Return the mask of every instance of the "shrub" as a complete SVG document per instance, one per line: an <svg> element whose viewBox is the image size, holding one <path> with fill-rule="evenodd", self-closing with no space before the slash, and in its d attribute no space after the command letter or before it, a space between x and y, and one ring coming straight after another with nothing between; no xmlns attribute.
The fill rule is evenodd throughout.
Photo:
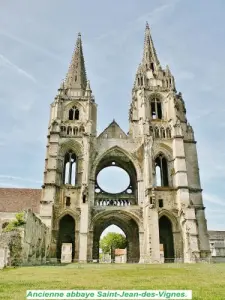
<svg viewBox="0 0 225 300"><path fill-rule="evenodd" d="M24 214L22 211L21 213L17 213L15 217L16 217L16 220L13 220L9 222L7 226L3 229L3 232L7 232L15 230L17 230L19 226L20 227L24 225L26 223L24 219Z"/></svg>

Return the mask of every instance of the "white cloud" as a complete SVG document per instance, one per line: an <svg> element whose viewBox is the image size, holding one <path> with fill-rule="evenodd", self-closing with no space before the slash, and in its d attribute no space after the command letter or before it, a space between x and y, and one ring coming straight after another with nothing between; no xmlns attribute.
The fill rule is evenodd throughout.
<svg viewBox="0 0 225 300"><path fill-rule="evenodd" d="M3 66L10 67L15 71L29 79L35 83L37 82L35 78L30 74L26 71L18 66L12 62L7 58L4 55L0 54L0 60L3 64Z"/></svg>
<svg viewBox="0 0 225 300"><path fill-rule="evenodd" d="M215 204L217 204L221 206L225 206L225 199L222 198L216 195L208 193L204 193L203 191L203 201L209 202Z"/></svg>
<svg viewBox="0 0 225 300"><path fill-rule="evenodd" d="M34 100L32 99L26 99L26 102L24 102L20 103L19 107L17 108L20 109L22 111L27 112L31 110L33 106L34 102Z"/></svg>
<svg viewBox="0 0 225 300"><path fill-rule="evenodd" d="M0 174L0 178L4 180L9 180L14 181L14 180L18 181L22 181L34 183L40 183L41 185L42 181L40 181L33 179L21 177L17 176ZM7 182L9 183L3 183L6 184L11 185L11 183ZM15 184L14 182L13 187Z"/></svg>
<svg viewBox="0 0 225 300"><path fill-rule="evenodd" d="M143 29L143 25L144 27L146 23L149 19L150 26L160 21L165 15L166 14L173 11L176 5L180 0L175 0L165 4L159 6L155 8L150 12L140 16L135 20L134 21L127 24L126 29L122 30L119 31L119 34L120 38L123 34L124 41L128 35L136 29ZM100 35L95 38L95 40L102 40L118 34L117 30L111 30L107 32Z"/></svg>
<svg viewBox="0 0 225 300"><path fill-rule="evenodd" d="M180 0L176 0L174 1L169 2L171 3L164 4L159 6L154 9L149 13L143 15L136 19L136 23L138 23L142 25L143 26L142 24L149 20L150 20L150 24L152 25L160 21L164 16L166 14L170 12L172 12L175 7L175 6L179 1Z"/></svg>
<svg viewBox="0 0 225 300"><path fill-rule="evenodd" d="M195 121L204 117L205 118L207 116L213 115L213 111L210 109L204 109L206 110L202 109L204 110L199 110L199 112L196 112L199 114L193 115L193 114L189 117L190 121Z"/></svg>
<svg viewBox="0 0 225 300"><path fill-rule="evenodd" d="M182 71L177 73L176 76L176 80L191 80L195 78L195 76L192 72L185 70Z"/></svg>
<svg viewBox="0 0 225 300"><path fill-rule="evenodd" d="M48 56L49 57L61 62L62 62L62 59L58 56L44 48L39 46L39 45L32 43L10 33L5 31L0 31L0 35L4 36L10 39L26 46L36 50Z"/></svg>

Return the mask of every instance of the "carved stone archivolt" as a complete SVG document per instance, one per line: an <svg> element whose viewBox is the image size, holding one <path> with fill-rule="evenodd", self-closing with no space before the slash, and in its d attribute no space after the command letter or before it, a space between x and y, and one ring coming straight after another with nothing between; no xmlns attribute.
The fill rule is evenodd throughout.
<svg viewBox="0 0 225 300"><path fill-rule="evenodd" d="M66 151L71 150L73 150L76 154L77 156L81 156L83 153L83 148L80 142L69 139L61 141L60 142L60 146L59 155L65 155Z"/></svg>
<svg viewBox="0 0 225 300"><path fill-rule="evenodd" d="M152 146L152 151L153 157L156 157L159 153L163 153L167 158L169 162L170 161L172 160L172 150L168 145L161 143L159 143L155 142L153 148Z"/></svg>

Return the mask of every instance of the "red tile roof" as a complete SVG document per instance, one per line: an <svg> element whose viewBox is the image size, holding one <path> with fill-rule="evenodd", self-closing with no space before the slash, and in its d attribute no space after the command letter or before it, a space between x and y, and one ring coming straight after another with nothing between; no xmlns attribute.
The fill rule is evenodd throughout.
<svg viewBox="0 0 225 300"><path fill-rule="evenodd" d="M0 188L0 212L19 212L27 209L31 209L34 212L39 213L40 207L41 194L42 190L41 189L11 188Z"/></svg>
<svg viewBox="0 0 225 300"><path fill-rule="evenodd" d="M126 249L115 249L115 255L118 256L126 254Z"/></svg>

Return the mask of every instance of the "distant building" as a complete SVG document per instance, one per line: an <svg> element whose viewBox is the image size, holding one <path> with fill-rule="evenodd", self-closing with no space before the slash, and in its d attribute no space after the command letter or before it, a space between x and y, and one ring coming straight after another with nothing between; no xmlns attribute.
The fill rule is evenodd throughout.
<svg viewBox="0 0 225 300"><path fill-rule="evenodd" d="M210 247L212 258L214 261L219 262L225 261L225 231L208 231L210 244Z"/></svg>
<svg viewBox="0 0 225 300"><path fill-rule="evenodd" d="M39 215L40 207L40 203L42 191L41 189L37 189L15 188L0 188L0 235L2 231L6 226L7 226L10 221L15 219L16 212L17 213L29 209L38 216Z"/></svg>
<svg viewBox="0 0 225 300"><path fill-rule="evenodd" d="M126 263L127 261L127 249L115 249L115 263Z"/></svg>

